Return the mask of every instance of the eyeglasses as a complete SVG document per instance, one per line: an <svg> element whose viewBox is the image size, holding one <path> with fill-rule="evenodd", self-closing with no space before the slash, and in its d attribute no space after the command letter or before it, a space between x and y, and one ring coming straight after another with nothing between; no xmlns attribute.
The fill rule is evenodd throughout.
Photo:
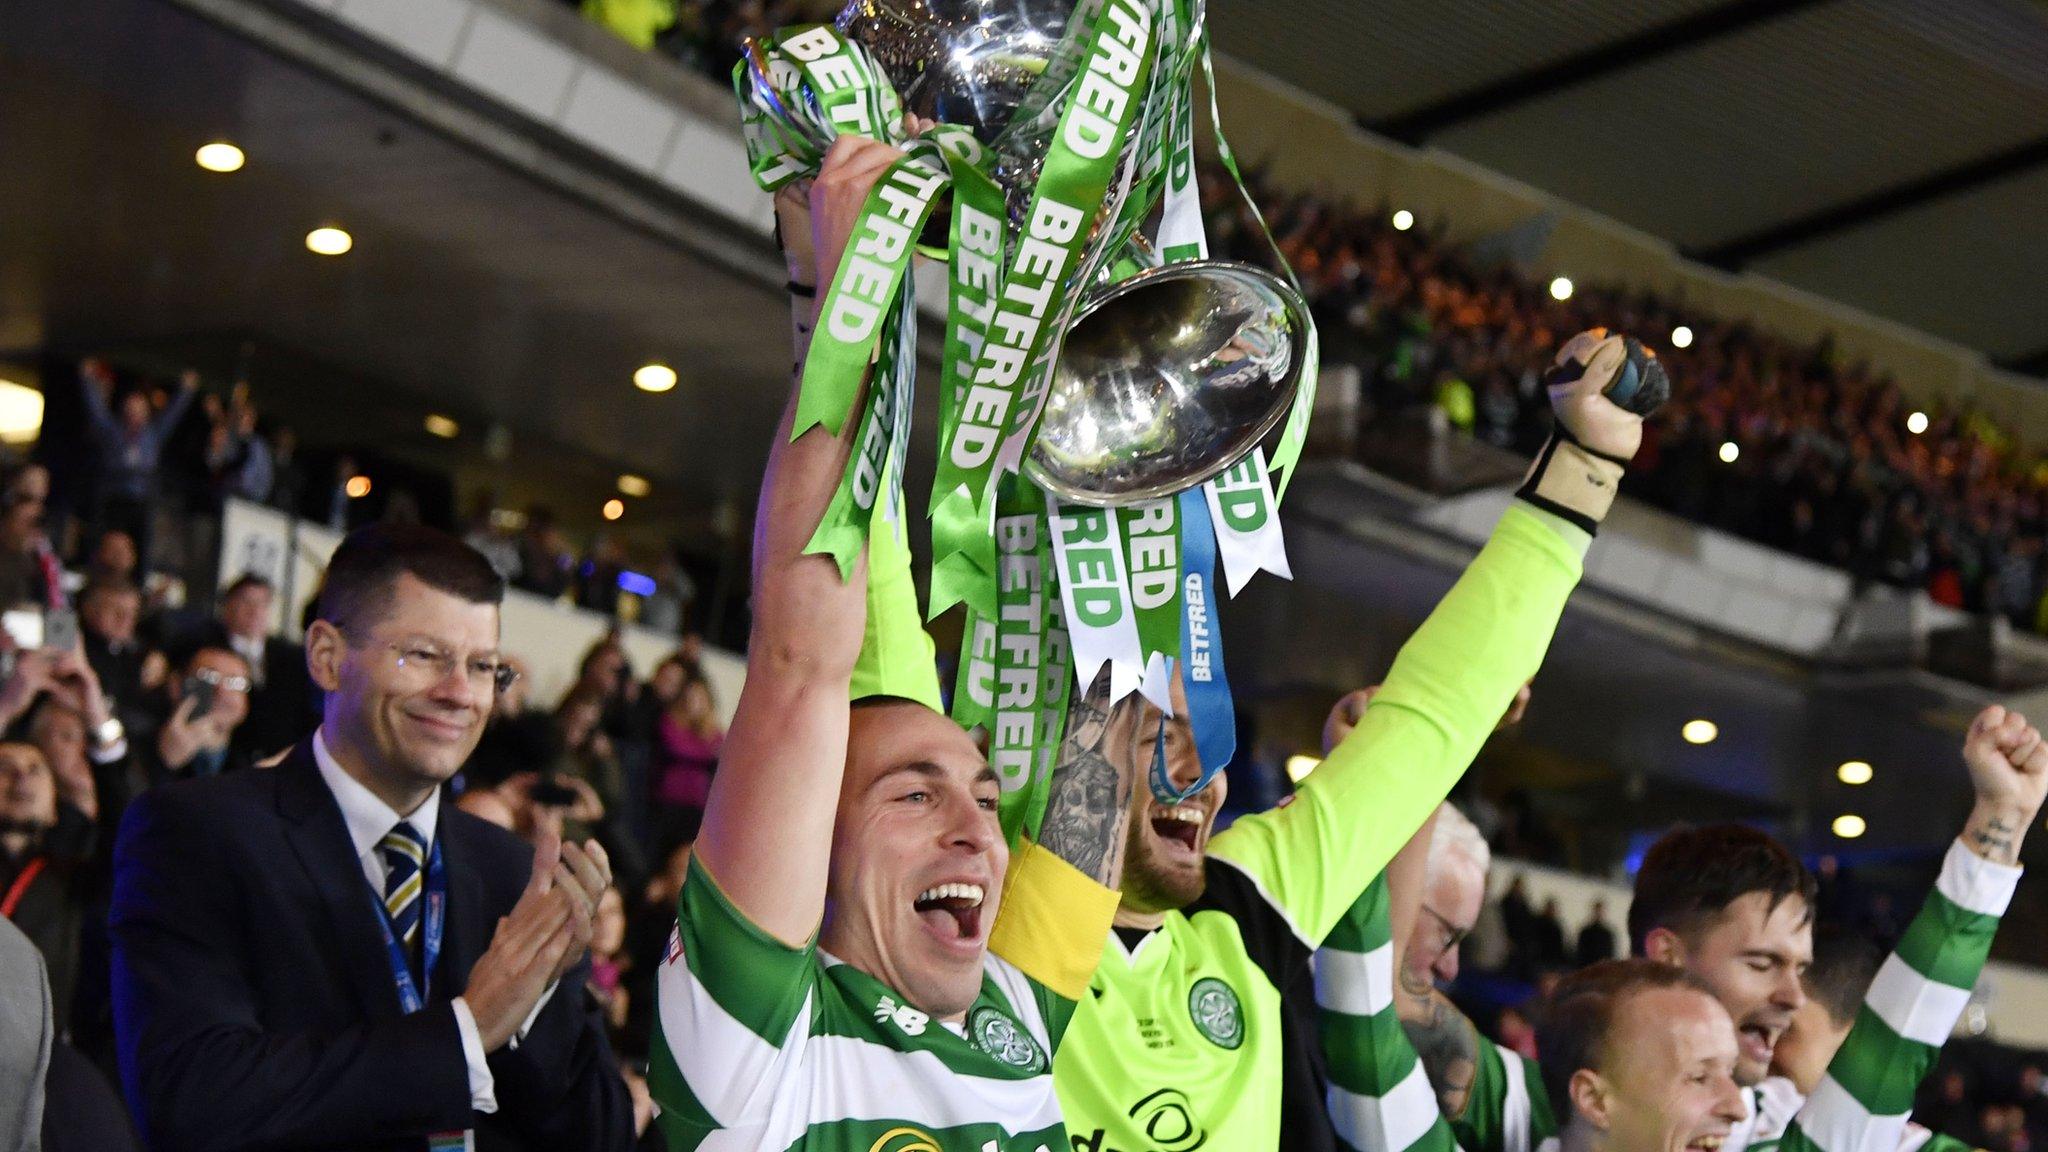
<svg viewBox="0 0 2048 1152"><path fill-rule="evenodd" d="M397 655L396 666L401 672L419 678L420 687L445 681L457 665L459 657L440 648L420 642L403 643L387 643L384 647ZM519 670L498 657L476 656L466 660L465 674L472 688L486 690L495 695L507 692L519 678Z"/></svg>
<svg viewBox="0 0 2048 1152"><path fill-rule="evenodd" d="M191 674L192 678L215 688L233 692L247 693L252 685L250 678L245 676L224 674L216 670L208 668L197 668Z"/></svg>
<svg viewBox="0 0 2048 1152"><path fill-rule="evenodd" d="M1437 955L1441 956L1459 946L1472 930L1468 927L1461 928L1425 903L1421 909L1437 922L1441 936L1441 941L1437 949Z"/></svg>

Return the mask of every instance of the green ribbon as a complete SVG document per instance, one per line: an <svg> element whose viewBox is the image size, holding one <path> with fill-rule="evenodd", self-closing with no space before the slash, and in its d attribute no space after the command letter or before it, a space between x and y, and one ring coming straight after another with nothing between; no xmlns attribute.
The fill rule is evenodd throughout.
<svg viewBox="0 0 2048 1152"><path fill-rule="evenodd" d="M1177 497L1165 497L1118 509L1126 558L1126 574L1149 680L1156 673L1155 658L1173 661L1180 657L1182 610L1180 546L1181 527ZM1170 696L1153 700L1163 708L1170 708Z"/></svg>
<svg viewBox="0 0 2048 1152"><path fill-rule="evenodd" d="M1284 497L1304 447L1318 383L1320 360L1319 338L1312 317L1305 335L1305 352L1303 366L1293 403L1269 464L1269 474L1280 473L1279 481L1273 485L1276 501ZM1276 256L1278 264L1298 293L1302 288L1256 204L1245 188L1240 168L1223 132L1218 105L1209 37L1205 28L1201 34L1201 65L1208 92L1210 120L1218 155L1231 177L1241 198Z"/></svg>
<svg viewBox="0 0 2048 1152"><path fill-rule="evenodd" d="M1042 818L1052 771L1059 757L1072 670L1047 522L1045 497L1032 482L1018 474L1000 480L995 523L998 613L994 620L993 673L987 717L990 762L1003 786L998 818L1012 844L1021 835L1034 835Z"/></svg>
<svg viewBox="0 0 2048 1152"><path fill-rule="evenodd" d="M948 461L965 482L967 498L954 487L944 491L940 513L934 517L934 553L946 587L935 580L930 610L943 611L957 595L984 612L988 607L962 568L985 570L977 555L987 537L985 513L998 463L1013 471L1036 424L1059 335L1100 208L1114 176L1126 137L1139 118L1151 70L1154 15L1146 0L1105 0L1088 26L1088 52L1073 80L1005 273L1001 296L972 378L966 383ZM975 515L944 507L969 498Z"/></svg>

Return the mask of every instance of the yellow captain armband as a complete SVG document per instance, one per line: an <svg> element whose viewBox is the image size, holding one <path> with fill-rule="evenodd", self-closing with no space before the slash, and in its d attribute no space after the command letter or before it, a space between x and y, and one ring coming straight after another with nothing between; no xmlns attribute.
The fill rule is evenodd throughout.
<svg viewBox="0 0 2048 1152"><path fill-rule="evenodd" d="M1096 882L1051 851L1024 840L1013 853L1004 882L1002 901L990 940L990 950L1022 971L1029 978L1068 1000L1081 1000L1098 964L1119 900L1119 893Z"/></svg>

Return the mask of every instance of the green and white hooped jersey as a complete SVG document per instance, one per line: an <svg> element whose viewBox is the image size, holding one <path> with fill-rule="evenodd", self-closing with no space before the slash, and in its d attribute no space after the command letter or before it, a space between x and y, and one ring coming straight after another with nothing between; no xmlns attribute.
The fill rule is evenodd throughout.
<svg viewBox="0 0 2048 1152"><path fill-rule="evenodd" d="M1284 1073L1282 989L1303 976L1312 954L1469 765L1517 689L1536 671L1580 570L1584 535L1575 542L1554 520L1516 501L1504 514L1489 543L1405 646L1358 727L1305 782L1290 807L1245 817L1212 839L1205 864L1206 892L1131 949L1112 937L1055 1063L1057 1085L1074 1152L1181 1152L1275 1148L1280 1137Z"/></svg>
<svg viewBox="0 0 2048 1152"><path fill-rule="evenodd" d="M1856 1020L1821 1081L1782 1134L1765 1129L1752 1133L1750 1148L1780 1152L1869 1152L1874 1149L1909 1150L1947 1139L1908 1125L1914 1095L1966 1005L2022 870L1987 861L1957 842L1950 846L1933 890L1872 982Z"/></svg>
<svg viewBox="0 0 2048 1152"><path fill-rule="evenodd" d="M1381 875L1329 934L1313 959L1314 989L1321 1042L1328 1072L1327 1109L1339 1146L1352 1152L1450 1152L1456 1147L1424 1068L1398 1019L1394 1003L1394 973L1397 962L1391 938L1387 883Z"/></svg>
<svg viewBox="0 0 2048 1152"><path fill-rule="evenodd" d="M1750 1115L1732 1130L1724 1152L1874 1152L1881 1149L1910 1152L1923 1146L1946 1147L1948 1139L1908 1125L1914 1095L1966 1004L2022 870L1985 861L1959 842L1951 844L1932 892L1873 981L1857 1019L1813 1096L1802 1099L1788 1080L1777 1076L1744 1093ZM1497 1051L1491 1061L1483 1059L1465 1116L1452 1121L1453 1129L1466 1152L1519 1152L1555 1133L1515 1129L1506 1104L1511 1091L1505 1079L1488 1080L1487 1064L1500 1065ZM1542 1098L1532 1066L1530 1083ZM1494 1047L1482 1040L1482 1057Z"/></svg>
<svg viewBox="0 0 2048 1152"><path fill-rule="evenodd" d="M910 1007L873 977L810 947L789 948L747 921L694 859L679 899L678 925L658 975L658 1034L649 1078L669 1147L677 1152L735 1150L830 1152L1068 1152L1051 1077L1051 1056L1073 1012L1073 1002L993 953L985 957L982 990L962 1025L943 1024ZM1105 932L1108 917L1077 915Z"/></svg>

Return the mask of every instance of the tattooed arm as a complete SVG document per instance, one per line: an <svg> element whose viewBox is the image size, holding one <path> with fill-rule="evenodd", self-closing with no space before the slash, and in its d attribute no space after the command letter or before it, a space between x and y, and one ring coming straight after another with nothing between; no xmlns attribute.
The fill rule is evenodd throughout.
<svg viewBox="0 0 2048 1152"><path fill-rule="evenodd" d="M1967 733L1963 751L1975 794L1975 803L1960 840L1967 849L1991 863L2009 866L2019 865L2020 846L2048 791L2048 746L2024 716L1992 704L1978 715Z"/></svg>
<svg viewBox="0 0 2048 1152"><path fill-rule="evenodd" d="M1479 1057L1480 1036L1473 1024L1434 985L1426 973L1419 976L1407 971L1405 965L1397 965L1395 998L1398 1015L1436 1093L1443 1116L1454 1121L1462 1117L1470 1097Z"/></svg>
<svg viewBox="0 0 2048 1152"><path fill-rule="evenodd" d="M1060 759L1050 775L1048 799L1036 842L1103 886L1116 889L1120 884L1133 784L1132 717L1136 696L1113 707L1107 703L1109 672L1105 667L1085 694L1070 707Z"/></svg>

